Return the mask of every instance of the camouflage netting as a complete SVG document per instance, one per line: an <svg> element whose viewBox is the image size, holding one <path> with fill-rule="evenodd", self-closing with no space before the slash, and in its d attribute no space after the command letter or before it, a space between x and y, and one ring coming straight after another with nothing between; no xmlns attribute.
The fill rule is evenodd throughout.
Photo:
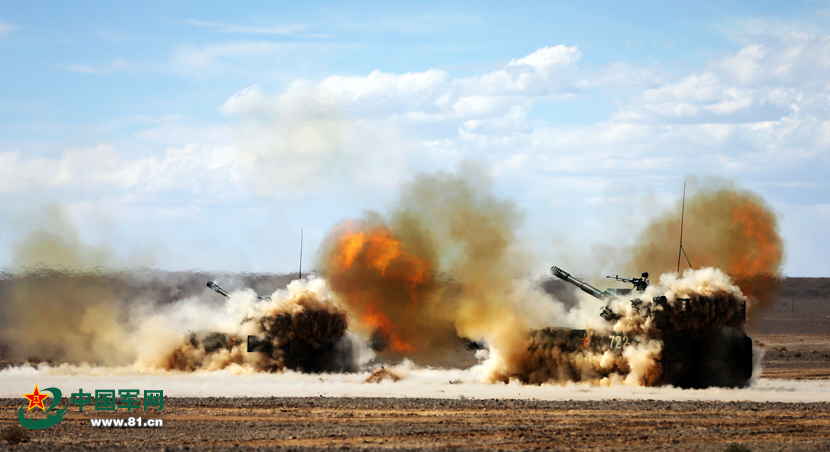
<svg viewBox="0 0 830 452"><path fill-rule="evenodd" d="M695 271L687 271L681 279L671 274L661 276L659 284L650 286L645 292L612 299L607 303L613 313L610 321L604 322L605 329L574 330L562 328L548 328L531 332L526 352L515 355L508 371L499 373L496 380L506 382L513 379L532 384L551 382L583 381L598 384L607 384L621 381L649 386L668 383L696 387L704 384L709 385L712 378L705 371L711 360L719 366L731 366L729 353L720 353L745 337L743 330L745 302L740 290L720 270L708 268ZM728 386L745 384L741 378L730 378L729 369L717 369L724 377L714 384Z"/></svg>
<svg viewBox="0 0 830 452"><path fill-rule="evenodd" d="M310 372L333 371L354 371L357 367L354 357L351 340L347 337L347 314L325 290L325 284L319 280L292 283L287 290L275 292L270 299L249 303L246 314L234 332L191 333L181 346L168 355L162 366L171 370L193 371L201 369L216 370L236 365L249 370L275 372L287 369Z"/></svg>

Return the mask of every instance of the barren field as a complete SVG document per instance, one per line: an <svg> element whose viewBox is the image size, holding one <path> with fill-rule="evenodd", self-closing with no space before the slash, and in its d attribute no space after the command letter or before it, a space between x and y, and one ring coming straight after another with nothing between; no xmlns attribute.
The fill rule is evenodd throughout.
<svg viewBox="0 0 830 452"><path fill-rule="evenodd" d="M127 448L146 450L220 450L229 448L320 449L457 449L514 450L538 448L560 450L681 450L722 451L733 444L744 444L752 451L823 450L830 448L830 404L783 404L777 403L615 401L561 402L490 400L305 398L259 398L255 399L167 399L162 416L144 416L164 419L164 426L157 428L91 428L88 420L93 414L73 412L56 427L31 433L31 442L10 448L25 450L74 450ZM6 399L2 403L3 412L11 413L19 407L19 401Z"/></svg>

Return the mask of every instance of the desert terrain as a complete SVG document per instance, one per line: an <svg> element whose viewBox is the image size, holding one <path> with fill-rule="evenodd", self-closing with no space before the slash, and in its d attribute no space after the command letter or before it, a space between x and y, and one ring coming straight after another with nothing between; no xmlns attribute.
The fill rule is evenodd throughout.
<svg viewBox="0 0 830 452"><path fill-rule="evenodd" d="M297 450L332 449L399 450L432 449L526 450L531 449L566 450L795 451L830 450L830 402L794 403L734 401L600 400L563 401L506 399L462 398L389 398L293 397L223 398L167 397L163 412L141 411L143 417L164 419L162 428L92 428L88 419L106 417L91 411L70 411L60 425L41 431L26 431L27 439L18 445L0 441L1 450L183 450L274 449ZM779 300L750 332L758 349L764 352L762 379L825 380L830 376L830 278L787 278L780 292ZM17 424L16 415L23 397L0 399L0 427L6 435ZM119 413L111 417L127 418L127 414Z"/></svg>

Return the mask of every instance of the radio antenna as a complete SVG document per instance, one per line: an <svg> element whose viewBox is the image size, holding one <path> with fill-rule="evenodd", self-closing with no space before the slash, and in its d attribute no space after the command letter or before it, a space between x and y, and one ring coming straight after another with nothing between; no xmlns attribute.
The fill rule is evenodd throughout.
<svg viewBox="0 0 830 452"><path fill-rule="evenodd" d="M690 269L692 266L683 246L683 228L684 224L685 204L686 181L684 181L683 196L681 215L680 241L678 257L677 270L678 275L679 273L681 261L681 256L685 257Z"/></svg>
<svg viewBox="0 0 830 452"><path fill-rule="evenodd" d="M301 236L300 251L299 266L298 279L302 279L302 260L303 240L303 228L301 228Z"/></svg>

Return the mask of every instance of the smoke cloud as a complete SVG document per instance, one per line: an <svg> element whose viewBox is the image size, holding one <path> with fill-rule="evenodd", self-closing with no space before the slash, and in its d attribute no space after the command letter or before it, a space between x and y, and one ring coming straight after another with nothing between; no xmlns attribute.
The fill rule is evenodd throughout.
<svg viewBox="0 0 830 452"><path fill-rule="evenodd" d="M376 213L368 214L364 220L345 222L333 229L321 253L321 272L366 333L376 331L388 338L393 351L406 354L418 363L436 365L455 358L454 350L465 345L459 338L478 340L485 339L506 354L526 348L528 325L517 309L520 298L515 278L527 270L519 259L515 233L522 217L513 202L497 199L492 192L492 181L480 167L468 164L455 173L422 175L403 187L398 204L386 218Z"/></svg>
<svg viewBox="0 0 830 452"><path fill-rule="evenodd" d="M239 371L277 371L286 368L313 371L356 370L362 348L352 346L353 335L348 335L346 314L326 289L325 282L316 279L295 281L266 300L258 300L252 289L234 291L226 304L206 301L219 296L203 287L210 275L202 273L169 273L135 270L117 270L123 263L109 249L84 243L63 208L51 204L44 210L34 230L14 247L15 268L0 274L0 344L9 347L8 356L14 360L111 366L132 365L142 371L235 369ZM256 275L227 278L231 286L265 286ZM246 353L247 335L257 336L262 352Z"/></svg>
<svg viewBox="0 0 830 452"><path fill-rule="evenodd" d="M644 290L597 299L578 292L563 303L542 290L540 281L532 279L528 254L516 236L524 216L513 202L495 196L492 180L481 166L466 163L455 173L422 174L403 186L397 203L385 214L371 212L333 227L318 253L320 275L269 289L270 297L260 298L244 278L229 281L231 292L227 300L204 288L205 275L142 277L140 272L109 270L121 264L106 248L87 245L59 212L50 216L49 227L34 232L14 250L20 269L7 275L0 287L3 338L14 358L130 367L145 372L232 370L240 373L297 370L305 372L351 372L364 369L371 362L411 360L420 365L461 368L480 363L486 382L517 381L528 384L575 381L604 385L619 383L647 385L670 383L685 387L746 385L751 371L751 344L743 331L745 312L759 312L766 294L755 286L742 286L747 279L777 273L783 252L774 216L757 195L729 186L698 190L687 200L684 239L695 267L679 274L666 248L676 249L680 222L673 211L660 216L643 232L628 267L664 273ZM148 289L156 284L173 290Z"/></svg>
<svg viewBox="0 0 830 452"><path fill-rule="evenodd" d="M67 213L58 205L53 204L45 207L37 222L36 229L13 248L13 257L19 276L14 284L1 286L0 297L0 340L11 346L12 355L42 359L75 362L83 361L125 364L133 357L123 355L119 345L126 342L127 334L122 323L124 312L115 294L115 288L101 277L101 267L118 265L117 257L108 249L87 244L80 239L78 231L73 227ZM61 278L61 274L74 274L74 278Z"/></svg>
<svg viewBox="0 0 830 452"><path fill-rule="evenodd" d="M777 216L759 195L722 180L708 180L702 183L692 181L690 194L686 196L683 235L683 246L687 256L680 256L680 269L689 268L689 261L694 268L712 267L721 269L734 280L748 299L748 322L751 327L775 301L775 295L779 287L784 254L784 245L779 233ZM630 254L632 259L624 266L631 274L646 271L656 274L676 272L678 264L677 250L680 241L681 203L676 208L655 217L639 236Z"/></svg>

